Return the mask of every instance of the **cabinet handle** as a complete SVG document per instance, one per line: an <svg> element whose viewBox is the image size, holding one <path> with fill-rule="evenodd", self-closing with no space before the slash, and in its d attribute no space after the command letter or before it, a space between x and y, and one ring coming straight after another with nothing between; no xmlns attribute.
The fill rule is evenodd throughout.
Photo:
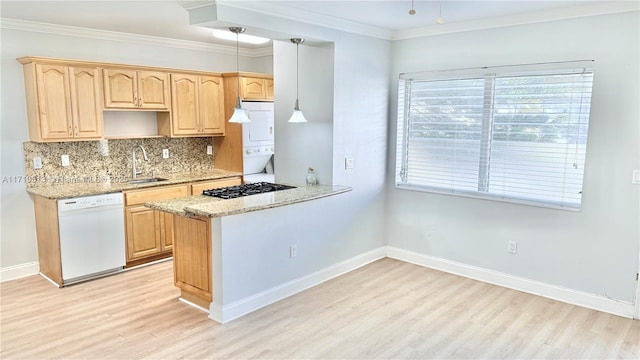
<svg viewBox="0 0 640 360"><path fill-rule="evenodd" d="M137 97L134 97L134 105L135 107L139 107L139 102Z"/></svg>
<svg viewBox="0 0 640 360"><path fill-rule="evenodd" d="M72 128L71 124L68 129L68 133L70 136L73 135Z"/></svg>
<svg viewBox="0 0 640 360"><path fill-rule="evenodd" d="M78 136L79 134L78 130L78 126L76 124L75 129L75 136Z"/></svg>
<svg viewBox="0 0 640 360"><path fill-rule="evenodd" d="M143 100L144 99L140 98L138 100L138 107L141 107L142 105Z"/></svg>

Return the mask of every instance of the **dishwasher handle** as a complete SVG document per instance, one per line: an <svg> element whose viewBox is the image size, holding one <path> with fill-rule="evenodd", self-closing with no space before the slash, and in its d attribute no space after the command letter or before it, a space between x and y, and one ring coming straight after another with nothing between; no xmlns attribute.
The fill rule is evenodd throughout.
<svg viewBox="0 0 640 360"><path fill-rule="evenodd" d="M124 205L107 205L105 206L97 206L86 208L75 209L65 210L58 210L58 217L73 216L79 214L83 214L97 212L101 211L116 210L124 211Z"/></svg>
<svg viewBox="0 0 640 360"><path fill-rule="evenodd" d="M109 194L105 194L81 197L58 200L58 212L59 214L71 211L82 210L82 211L93 208L103 208L109 206L115 206L124 207L123 193L109 193Z"/></svg>

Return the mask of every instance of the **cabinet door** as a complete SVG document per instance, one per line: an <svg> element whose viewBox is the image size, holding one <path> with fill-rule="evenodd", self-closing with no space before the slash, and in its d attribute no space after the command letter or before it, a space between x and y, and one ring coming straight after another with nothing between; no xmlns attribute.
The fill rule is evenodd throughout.
<svg viewBox="0 0 640 360"><path fill-rule="evenodd" d="M142 206L135 206L125 209L127 240L127 262L148 256L160 253L162 251L161 240L161 235L159 213L152 209Z"/></svg>
<svg viewBox="0 0 640 360"><path fill-rule="evenodd" d="M153 201L188 196L189 192L188 186L184 184L179 185L159 186L146 189L126 191L124 194L125 200L125 206L144 205L144 203Z"/></svg>
<svg viewBox="0 0 640 360"><path fill-rule="evenodd" d="M70 81L70 85L73 125L73 133L75 138L100 138L103 133L103 120L102 103L100 89L99 69L95 68L72 67L69 69Z"/></svg>
<svg viewBox="0 0 640 360"><path fill-rule="evenodd" d="M266 95L267 93L265 79L255 78L241 78L242 86L242 98L249 100L262 100L266 99Z"/></svg>
<svg viewBox="0 0 640 360"><path fill-rule="evenodd" d="M211 301L212 290L211 271L211 242L210 219L190 218L174 215L174 224L176 231L176 242L174 245L174 278L176 286L186 291Z"/></svg>
<svg viewBox="0 0 640 360"><path fill-rule="evenodd" d="M172 250L174 241L174 233L173 218L173 214L159 211L157 211L161 220L161 249L163 252Z"/></svg>
<svg viewBox="0 0 640 360"><path fill-rule="evenodd" d="M271 79L267 79L266 81L265 79L266 87L266 99L269 100L273 100L274 98L274 81Z"/></svg>
<svg viewBox="0 0 640 360"><path fill-rule="evenodd" d="M169 74L167 73L154 71L138 71L138 107L142 109L169 110L170 100Z"/></svg>
<svg viewBox="0 0 640 360"><path fill-rule="evenodd" d="M61 65L46 65L36 64L36 77L38 100L38 107L41 135L42 139L50 140L53 139L67 139L73 136L73 125L69 89L68 67Z"/></svg>
<svg viewBox="0 0 640 360"><path fill-rule="evenodd" d="M129 109L138 107L137 88L137 75L135 70L105 69L103 70L104 82L104 94L105 108L112 108Z"/></svg>
<svg viewBox="0 0 640 360"><path fill-rule="evenodd" d="M198 134L200 129L198 121L197 84L197 76L185 74L172 74L172 110L171 119L173 135L191 135Z"/></svg>
<svg viewBox="0 0 640 360"><path fill-rule="evenodd" d="M224 118L224 96L223 81L222 77L206 76L198 76L198 97L200 128L204 134L224 134L225 119Z"/></svg>

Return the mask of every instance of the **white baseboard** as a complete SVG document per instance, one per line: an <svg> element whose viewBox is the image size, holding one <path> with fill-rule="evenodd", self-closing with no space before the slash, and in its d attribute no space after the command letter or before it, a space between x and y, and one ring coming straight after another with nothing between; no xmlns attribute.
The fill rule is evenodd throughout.
<svg viewBox="0 0 640 360"><path fill-rule="evenodd" d="M387 246L387 257L422 266L476 280L516 290L591 309L629 318L634 318L634 304L604 297L563 287L519 277L499 272L452 261L393 247Z"/></svg>
<svg viewBox="0 0 640 360"><path fill-rule="evenodd" d="M541 296L579 306L629 318L640 318L640 313L636 314L636 306L632 303L620 301L592 294L515 276L469 265L389 246L375 249L298 279L293 280L223 307L212 303L209 310L209 318L221 323L227 322L253 311L273 303L382 258L387 257L496 285ZM39 274L39 262L33 262L7 267L0 269L0 283Z"/></svg>
<svg viewBox="0 0 640 360"><path fill-rule="evenodd" d="M31 262L8 267L0 269L0 282L4 282L13 280L28 276L35 275L39 274L39 262Z"/></svg>
<svg viewBox="0 0 640 360"><path fill-rule="evenodd" d="M383 246L333 265L300 278L290 281L237 301L222 307L219 304L211 303L209 313L209 318L220 323L225 323L266 306L288 297L312 287L385 257L387 248Z"/></svg>

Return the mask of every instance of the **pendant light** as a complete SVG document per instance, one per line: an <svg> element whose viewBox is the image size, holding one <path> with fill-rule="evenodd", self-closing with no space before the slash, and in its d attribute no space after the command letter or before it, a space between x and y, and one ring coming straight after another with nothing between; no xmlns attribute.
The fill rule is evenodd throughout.
<svg viewBox="0 0 640 360"><path fill-rule="evenodd" d="M240 92L241 90L240 85L239 62L239 44L238 42L239 34L245 32L245 28L239 27L230 27L229 30L236 34L236 58L238 75L237 78L238 85L237 92L237 100L235 108L233 113L229 121L231 123L247 123L251 120L248 118L244 109L242 109L241 104Z"/></svg>
<svg viewBox="0 0 640 360"><path fill-rule="evenodd" d="M290 41L296 45L296 99L294 109L292 114L288 122L293 123L303 123L307 121L299 107L299 98L298 94L299 84L299 44L303 43L305 39L299 38L291 38Z"/></svg>
<svg viewBox="0 0 640 360"><path fill-rule="evenodd" d="M443 24L444 22L444 20L442 16L442 0L440 0L439 7L439 16L436 20L436 23L439 24Z"/></svg>

